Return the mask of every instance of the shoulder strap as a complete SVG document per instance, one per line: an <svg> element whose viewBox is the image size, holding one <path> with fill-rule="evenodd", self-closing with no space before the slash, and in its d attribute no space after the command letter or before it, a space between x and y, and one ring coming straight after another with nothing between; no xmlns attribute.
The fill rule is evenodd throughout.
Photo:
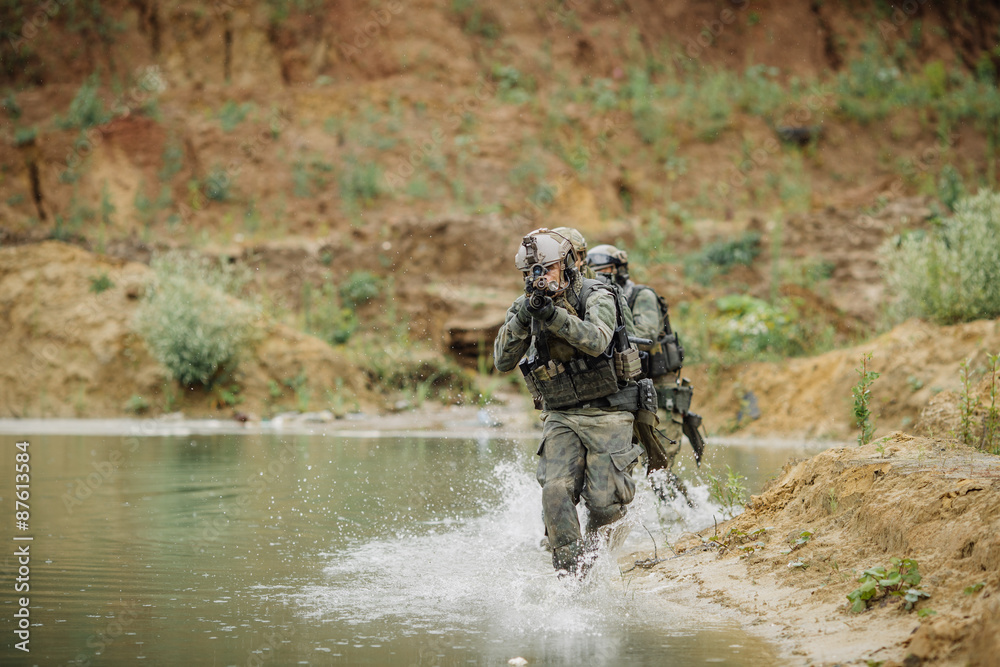
<svg viewBox="0 0 1000 667"><path fill-rule="evenodd" d="M596 279L582 278L582 288L578 296L580 303L575 305L579 318L584 319L586 312L586 308L587 302L593 291L598 288L608 288L602 281Z"/></svg>
<svg viewBox="0 0 1000 667"><path fill-rule="evenodd" d="M648 286L640 284L633 284L632 288L627 296L627 302L630 309L634 309L634 305L638 295L643 290L649 290L655 292Z"/></svg>

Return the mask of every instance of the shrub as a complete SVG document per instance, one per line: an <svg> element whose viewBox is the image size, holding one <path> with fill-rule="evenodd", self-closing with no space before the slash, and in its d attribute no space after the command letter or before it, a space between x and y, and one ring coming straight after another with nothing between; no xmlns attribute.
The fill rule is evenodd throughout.
<svg viewBox="0 0 1000 667"><path fill-rule="evenodd" d="M916 316L944 324L1000 317L1000 264L996 261L1000 250L1000 194L985 190L976 196L960 199L955 205L955 214L927 232L913 231L890 240L881 249L882 261L889 293L896 296L891 313L897 319Z"/></svg>
<svg viewBox="0 0 1000 667"><path fill-rule="evenodd" d="M95 294L99 294L113 287L115 285L108 276L106 272L102 272L100 275L89 277L90 283L89 291Z"/></svg>
<svg viewBox="0 0 1000 667"><path fill-rule="evenodd" d="M318 298L314 300L312 286L307 282L303 287L303 304L305 327L307 332L320 338L331 344L343 344L347 342L359 326L359 321L352 307L342 307L340 298L332 283L326 282L320 288Z"/></svg>
<svg viewBox="0 0 1000 667"><path fill-rule="evenodd" d="M737 265L750 266L760 253L761 234L754 232L748 232L733 240L723 240L709 244L700 251L688 255L685 262L685 271L688 276L703 285L708 285L716 276L724 274Z"/></svg>
<svg viewBox="0 0 1000 667"><path fill-rule="evenodd" d="M476 0L452 0L451 8L458 18L463 30L469 34L482 36L490 40L494 40L501 36L503 31L501 24L490 8L482 9Z"/></svg>
<svg viewBox="0 0 1000 667"><path fill-rule="evenodd" d="M375 275L366 271L357 271L350 274L347 281L340 286L340 295L344 302L353 308L365 303L378 295L380 291L380 281Z"/></svg>
<svg viewBox="0 0 1000 667"><path fill-rule="evenodd" d="M255 109L255 104L249 103L237 104L229 99L217 113L217 117L224 132L231 132L241 123L246 119L247 115Z"/></svg>
<svg viewBox="0 0 1000 667"><path fill-rule="evenodd" d="M922 579L917 561L910 559L890 558L890 567L877 566L864 571L858 581L862 585L847 595L852 614L862 612L877 600L888 595L902 597L905 610L910 611L920 600L929 598L930 594L918 587Z"/></svg>
<svg viewBox="0 0 1000 667"><path fill-rule="evenodd" d="M229 200L230 196L229 190L232 184L232 179L226 171L219 167L215 167L206 179L203 188L204 195L211 201L223 202Z"/></svg>
<svg viewBox="0 0 1000 667"><path fill-rule="evenodd" d="M66 116L57 120L57 125L63 129L77 128L82 129L104 124L110 120L112 116L105 108L99 93L99 81L98 76L95 72L83 82L71 103Z"/></svg>
<svg viewBox="0 0 1000 667"><path fill-rule="evenodd" d="M153 259L154 275L137 312L135 328L145 340L152 354L184 386L202 385L210 388L221 368L234 366L242 349L251 342L256 309L232 296L246 283L246 275L227 264L217 264L206 259L175 253Z"/></svg>
<svg viewBox="0 0 1000 667"><path fill-rule="evenodd" d="M366 207L382 194L382 188L380 184L383 179L381 169L377 164L370 162L360 162L353 157L349 157L346 161L345 167L340 176L340 190L341 198L350 211L356 211L359 206Z"/></svg>

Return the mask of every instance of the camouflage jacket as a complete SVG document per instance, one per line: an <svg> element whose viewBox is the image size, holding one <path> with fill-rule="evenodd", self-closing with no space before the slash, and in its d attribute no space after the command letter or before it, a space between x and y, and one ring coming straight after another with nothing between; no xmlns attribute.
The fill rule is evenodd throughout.
<svg viewBox="0 0 1000 667"><path fill-rule="evenodd" d="M541 331L548 341L550 358L559 361L565 361L581 354L596 356L605 351L611 341L617 323L614 293L603 286L597 286L591 292L586 303L585 316L582 321L564 295L556 299L555 317ZM508 310L494 343L494 360L496 368L502 372L513 370L525 355L532 356L535 352L535 342L531 335L531 322L526 327L516 318L526 298L522 295L517 298ZM579 295L583 281L576 276L568 289Z"/></svg>
<svg viewBox="0 0 1000 667"><path fill-rule="evenodd" d="M658 339L663 328L663 318L655 292L650 288L639 286L629 280L623 288L623 292L627 302L633 302L631 308L636 336L654 341Z"/></svg>

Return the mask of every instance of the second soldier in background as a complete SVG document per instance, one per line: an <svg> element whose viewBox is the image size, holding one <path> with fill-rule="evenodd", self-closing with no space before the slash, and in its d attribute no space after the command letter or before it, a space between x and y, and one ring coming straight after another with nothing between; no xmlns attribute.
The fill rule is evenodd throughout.
<svg viewBox="0 0 1000 667"><path fill-rule="evenodd" d="M686 490L678 478L670 472L679 449L682 433L688 435L699 463L704 444L699 431L700 417L690 412L692 388L689 382L679 376L683 363L683 349L678 337L670 325L667 304L651 287L634 283L630 278L627 252L612 245L604 244L592 248L587 255L587 263L598 275L619 288L631 312L636 337L652 341L651 345L639 347L648 354L644 360L644 375L653 381L661 414L662 441L659 447L647 447L649 471L666 470L668 487L657 489L669 493L671 487L686 495Z"/></svg>

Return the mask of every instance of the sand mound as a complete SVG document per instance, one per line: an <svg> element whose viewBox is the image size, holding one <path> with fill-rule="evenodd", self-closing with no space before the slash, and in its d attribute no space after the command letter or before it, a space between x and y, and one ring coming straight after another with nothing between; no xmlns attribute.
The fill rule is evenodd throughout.
<svg viewBox="0 0 1000 667"><path fill-rule="evenodd" d="M858 381L857 368L864 353L873 353L870 369L882 373L872 386L872 407L880 436L895 430L913 430L926 435L927 419L922 430L914 428L922 410L937 396L950 405L956 400L947 393L960 389L959 366L963 360L970 360L970 367L981 370L986 366L987 354L1000 351L1000 321L980 321L945 327L940 327L917 320L910 320L865 344L809 358L791 359L775 363L754 363L722 370L710 376L708 368L698 367L684 370L696 383L696 398L692 408L706 417L705 423L712 430L734 429L741 407L739 398L751 392L760 410L760 419L742 422L741 432L750 435L777 434L848 439L856 436L852 412L853 401L851 389ZM944 435L946 420L933 429L933 434Z"/></svg>
<svg viewBox="0 0 1000 667"><path fill-rule="evenodd" d="M891 664L989 664L998 630L996 593L1000 580L1000 459L966 448L946 445L939 441L896 433L868 446L832 449L805 461L790 464L736 519L702 531L702 539L717 535L730 549L696 547L659 566L668 578L696 577L704 595L776 625L790 655L825 664L864 664L864 660L884 660ZM858 587L858 573L878 565L888 566L892 557L916 559L923 577L920 587L931 594L911 612L904 611L900 597L885 597L860 614L849 614L846 594ZM767 528L763 542L728 538L732 529L748 535L761 528ZM798 545L805 531L813 534Z"/></svg>

